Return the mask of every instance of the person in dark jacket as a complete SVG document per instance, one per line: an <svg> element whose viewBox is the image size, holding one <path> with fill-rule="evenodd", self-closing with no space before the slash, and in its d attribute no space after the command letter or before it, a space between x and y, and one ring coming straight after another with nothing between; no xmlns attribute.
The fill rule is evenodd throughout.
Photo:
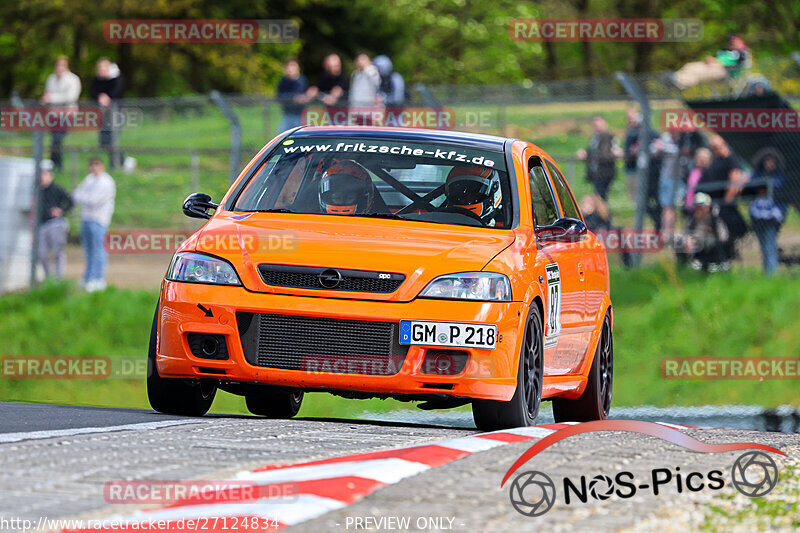
<svg viewBox="0 0 800 533"><path fill-rule="evenodd" d="M39 220L38 241L38 257L44 269L46 276L63 277L66 264L66 254L64 250L68 232L68 224L63 216L73 208L73 201L63 188L53 182L53 163L49 160L42 160L40 174L40 197L38 213ZM53 262L51 269L50 256L52 252Z"/></svg>
<svg viewBox="0 0 800 533"><path fill-rule="evenodd" d="M323 72L319 77L316 85L309 88L306 95L312 99L317 98L330 110L335 110L338 106L342 106L346 100L346 94L349 88L349 80L342 70L341 58L336 53L331 53L324 58L323 63Z"/></svg>
<svg viewBox="0 0 800 533"><path fill-rule="evenodd" d="M777 242L778 233L785 220L787 208L780 200L784 185L787 179L782 169L782 165L778 154L769 153L757 163L754 174L751 179L755 181L767 180L767 183L759 185L756 191L757 197L750 203L749 212L754 232L757 237L761 252L764 272L768 275L774 274L778 267L779 257Z"/></svg>
<svg viewBox="0 0 800 533"><path fill-rule="evenodd" d="M586 161L586 176L588 181L593 184L596 192L603 200L607 199L608 190L613 180L616 176L616 160L622 158L624 154L615 137L608 129L608 124L604 117L598 115L592 118L594 133L587 148L578 150L577 157Z"/></svg>
<svg viewBox="0 0 800 533"><path fill-rule="evenodd" d="M393 70L393 64L390 58L385 55L379 55L373 61L381 76L381 83L379 93L383 104L388 108L402 108L406 103L406 91L405 80L401 74Z"/></svg>
<svg viewBox="0 0 800 533"><path fill-rule="evenodd" d="M719 207L719 215L725 223L730 234L728 254L732 257L736 256L736 244L747 232L749 228L746 221L738 209L738 202L743 186L747 182L747 177L742 171L742 167L737 156L732 151L724 139L720 135L715 135L710 138L710 145L714 156L710 167L703 175L702 179L698 185L697 190L707 193Z"/></svg>
<svg viewBox="0 0 800 533"><path fill-rule="evenodd" d="M112 63L109 59L104 57L98 60L96 67L96 75L93 79L90 86L90 96L101 108L103 116L101 128L99 134L99 147L110 154L110 167L114 168L116 162L111 152L113 145L113 131L112 127L113 117L113 111L117 100L123 96L124 82L118 67Z"/></svg>
<svg viewBox="0 0 800 533"><path fill-rule="evenodd" d="M291 58L284 62L284 75L279 81L277 89L277 96L283 110L283 115L278 127L278 133L300 126L302 121L302 112L305 105L311 99L307 93L309 87L307 79L300 71L300 65L297 59Z"/></svg>
<svg viewBox="0 0 800 533"><path fill-rule="evenodd" d="M629 108L626 113L628 125L626 132L623 149L624 155L624 161L626 176L626 185L629 198L635 206L638 200L637 195L638 178L637 167L637 162L639 147L638 137L642 118L641 114L633 108Z"/></svg>

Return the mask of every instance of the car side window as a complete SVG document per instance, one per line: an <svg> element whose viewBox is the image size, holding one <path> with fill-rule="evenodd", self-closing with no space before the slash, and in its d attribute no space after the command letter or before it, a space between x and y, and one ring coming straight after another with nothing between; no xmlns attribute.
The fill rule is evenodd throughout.
<svg viewBox="0 0 800 533"><path fill-rule="evenodd" d="M551 176L553 177L553 181L556 193L563 209L564 217L572 218L580 220L581 219L577 205L568 188L562 175L556 166L549 161L545 161Z"/></svg>
<svg viewBox="0 0 800 533"><path fill-rule="evenodd" d="M559 218L558 211L552 191L548 183L548 180L540 159L535 157L530 159L528 163L529 171L530 189L534 219L537 226L544 226L552 224Z"/></svg>

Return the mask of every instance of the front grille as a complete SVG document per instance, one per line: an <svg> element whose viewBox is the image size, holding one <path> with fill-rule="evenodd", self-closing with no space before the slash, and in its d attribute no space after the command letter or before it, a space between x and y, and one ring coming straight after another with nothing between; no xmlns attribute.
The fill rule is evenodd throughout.
<svg viewBox="0 0 800 533"><path fill-rule="evenodd" d="M256 366L300 371L376 375L392 375L399 373L409 347L398 344L398 323L295 316L288 315L243 313L239 312L237 318L245 357L248 362Z"/></svg>
<svg viewBox="0 0 800 533"><path fill-rule="evenodd" d="M386 293L392 293L398 288L406 278L403 274L368 271L337 269L333 269L321 267L303 267L297 266L261 264L258 268L261 278L267 285L285 287L353 292Z"/></svg>

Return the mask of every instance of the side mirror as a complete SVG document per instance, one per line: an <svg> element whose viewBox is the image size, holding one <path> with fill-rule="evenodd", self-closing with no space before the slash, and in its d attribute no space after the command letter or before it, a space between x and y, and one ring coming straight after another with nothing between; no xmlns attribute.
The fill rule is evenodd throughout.
<svg viewBox="0 0 800 533"><path fill-rule="evenodd" d="M211 196L203 193L193 193L184 200L183 207L183 212L187 217L195 218L210 219L211 215L208 209L215 209L219 206L211 201Z"/></svg>
<svg viewBox="0 0 800 533"><path fill-rule="evenodd" d="M536 229L537 241L542 244L549 243L569 243L580 242L586 237L587 229L584 223L578 219L570 218L561 218L551 225L547 226L543 226Z"/></svg>

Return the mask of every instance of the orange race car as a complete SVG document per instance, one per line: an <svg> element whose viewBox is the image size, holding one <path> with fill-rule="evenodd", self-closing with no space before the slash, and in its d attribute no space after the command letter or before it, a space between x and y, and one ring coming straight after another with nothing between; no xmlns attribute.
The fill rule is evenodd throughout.
<svg viewBox="0 0 800 533"><path fill-rule="evenodd" d="M367 127L302 127L280 134L255 156L218 205L205 194L192 194L182 206L187 215L210 220L175 253L164 280L153 323L149 354L148 395L153 408L164 413L201 415L208 411L218 389L245 396L249 411L268 417L291 417L298 412L305 391L325 391L351 398L385 397L424 402L420 408L443 408L471 403L477 426L483 430L534 424L542 399L552 399L556 421L607 418L611 400L613 367L612 318L606 250L598 238L587 230L568 184L552 158L535 145L521 140L455 132Z"/></svg>

